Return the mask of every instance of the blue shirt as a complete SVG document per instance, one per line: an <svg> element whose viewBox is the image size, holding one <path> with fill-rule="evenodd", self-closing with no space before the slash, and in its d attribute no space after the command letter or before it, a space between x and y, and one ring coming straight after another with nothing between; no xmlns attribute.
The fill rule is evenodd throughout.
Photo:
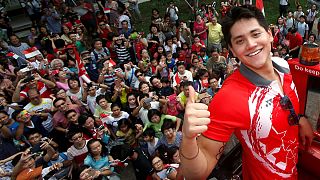
<svg viewBox="0 0 320 180"><path fill-rule="evenodd" d="M87 165L96 170L100 170L101 168L108 167L112 172L114 168L110 168L110 164L109 161L108 156L100 156L102 157L98 160L93 159L91 155L88 154L84 161L84 164Z"/></svg>

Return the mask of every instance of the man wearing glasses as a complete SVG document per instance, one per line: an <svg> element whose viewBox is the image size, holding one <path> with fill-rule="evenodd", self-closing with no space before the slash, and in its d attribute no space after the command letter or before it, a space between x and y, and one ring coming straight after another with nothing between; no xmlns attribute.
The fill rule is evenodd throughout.
<svg viewBox="0 0 320 180"><path fill-rule="evenodd" d="M236 7L226 16L222 27L225 39L231 51L241 62L240 68L227 78L223 86L214 97L209 107L199 103L194 103L194 90L191 86L183 126L183 138L180 148L181 165L183 174L186 179L205 179L216 165L231 134L235 133L242 146L242 166L243 179L297 179L297 167L299 139L302 145L310 145L313 137L312 129L307 119L302 116L298 116L299 106L296 90L286 61L279 58L271 58L271 44L273 36L261 11L254 7Z"/></svg>
<svg viewBox="0 0 320 180"><path fill-rule="evenodd" d="M86 147L87 141L83 138L83 134L80 130L76 130L76 129L72 131L70 131L67 135L67 137L72 144L73 142L73 144L67 151L68 160L70 160L74 161L77 166L80 167L83 163L88 153L87 145Z"/></svg>

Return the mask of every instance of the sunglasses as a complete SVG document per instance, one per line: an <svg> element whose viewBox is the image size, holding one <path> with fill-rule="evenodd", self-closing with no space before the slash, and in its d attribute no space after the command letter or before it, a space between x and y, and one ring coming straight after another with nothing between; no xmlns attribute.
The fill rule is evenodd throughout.
<svg viewBox="0 0 320 180"><path fill-rule="evenodd" d="M291 101L287 95L286 95L282 97L280 101L280 104L283 110L289 110L290 114L288 116L288 124L291 126L298 125L299 123L299 117L296 113L294 109Z"/></svg>

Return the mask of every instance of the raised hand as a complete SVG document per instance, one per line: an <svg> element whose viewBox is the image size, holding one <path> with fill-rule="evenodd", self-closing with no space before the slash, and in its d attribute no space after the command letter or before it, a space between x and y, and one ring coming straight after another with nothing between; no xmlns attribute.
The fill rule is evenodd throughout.
<svg viewBox="0 0 320 180"><path fill-rule="evenodd" d="M199 135L207 130L207 126L210 122L210 113L208 110L208 106L202 103L195 103L195 99L196 95L194 88L191 86L189 86L189 96L187 102L184 118L184 122L183 125L182 130L184 137L185 138L192 139Z"/></svg>

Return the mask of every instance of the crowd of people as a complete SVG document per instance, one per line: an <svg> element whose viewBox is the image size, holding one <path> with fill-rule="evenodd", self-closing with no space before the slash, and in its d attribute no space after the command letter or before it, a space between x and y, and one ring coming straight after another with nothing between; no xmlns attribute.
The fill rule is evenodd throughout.
<svg viewBox="0 0 320 180"><path fill-rule="evenodd" d="M208 105L224 82L240 65L239 60L233 56L224 40L220 23L228 13L231 7L241 3L222 2L219 11L212 5L201 5L195 12L194 22L183 21L179 16L181 12L174 2L170 2L164 13L156 9L152 10L149 32L139 32L135 30L137 23L144 21L137 0L130 0L126 3L112 0L100 1L50 1L28 0L22 3L33 24L28 37L24 39L14 34L8 22L8 18L3 12L0 18L1 40L0 67L0 179L36 179L40 177L46 179L120 179L122 171L128 170L128 164L135 173L137 179L177 179L183 177L179 169L180 160L179 149L182 139L181 127L183 123L185 109L188 102L190 85L196 90L195 101ZM281 15L275 25L270 25L274 36L273 55L287 59L298 57L300 45L305 42L314 44L319 36L319 24L315 24L318 12L315 4L304 13L300 4L295 12L289 11Z"/></svg>

